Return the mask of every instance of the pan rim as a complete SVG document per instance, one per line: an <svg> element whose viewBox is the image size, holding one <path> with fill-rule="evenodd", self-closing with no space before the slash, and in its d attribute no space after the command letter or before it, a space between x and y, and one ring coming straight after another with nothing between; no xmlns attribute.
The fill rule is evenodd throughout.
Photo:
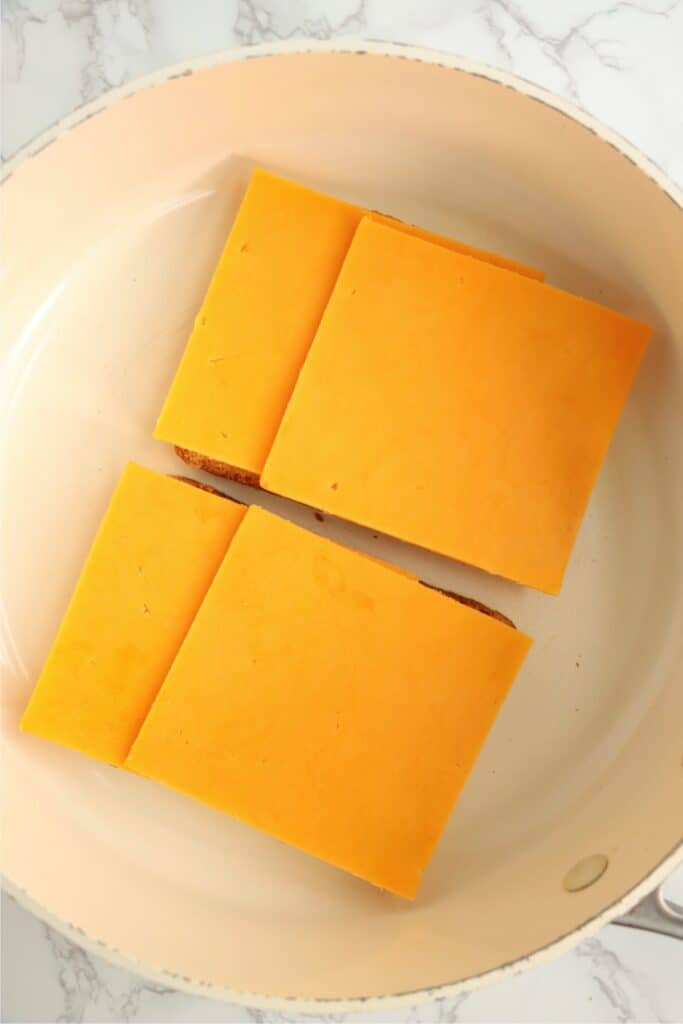
<svg viewBox="0 0 683 1024"><path fill-rule="evenodd" d="M259 58L287 55L298 56L323 53L389 57L429 64L479 77L517 92L559 112L592 133L637 167L678 207L683 210L683 191L652 161L627 140L570 101L520 77L479 62L434 49L351 38L336 40L291 40L225 49L163 68L111 90L54 123L5 162L0 178L3 184L63 134L125 98L164 82L217 66ZM426 1002L482 988L554 957L592 935L632 907L664 881L674 868L683 863L683 839L627 893L575 928L527 954L492 969L459 980L425 988L377 996L357 996L346 998L304 998L297 996L266 996L180 976L129 956L62 919L7 876L2 877L3 887L20 905L79 946L121 968L178 991L267 1010L317 1013L370 1011Z"/></svg>
<svg viewBox="0 0 683 1024"><path fill-rule="evenodd" d="M524 972L532 967L554 959L595 934L633 907L662 884L675 868L683 864L683 841L681 841L641 881L622 897L577 927L538 948L499 966L452 982L383 995L321 998L295 996L270 996L190 978L134 958L90 935L80 927L65 921L6 876L2 875L2 887L21 906L41 921L87 952L101 957L112 965L136 974L146 980L176 991L237 1005L275 1012L336 1013L371 1012L421 1004L478 990Z"/></svg>

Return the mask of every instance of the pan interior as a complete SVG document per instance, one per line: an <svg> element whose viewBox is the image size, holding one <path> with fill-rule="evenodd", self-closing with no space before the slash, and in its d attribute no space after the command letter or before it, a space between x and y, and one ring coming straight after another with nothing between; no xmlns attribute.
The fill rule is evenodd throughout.
<svg viewBox="0 0 683 1024"><path fill-rule="evenodd" d="M683 325L680 273L681 210L646 175L610 145L561 113L510 89L450 68L374 55L333 53L279 56L211 68L139 93L65 135L14 175L7 188L9 273L0 466L0 607L4 655L2 725L6 747L7 807L4 866L10 878L63 918L144 963L219 986L267 995L336 998L393 993L451 982L516 959L567 933L624 894L661 860L681 836L672 808L683 787L681 658ZM560 597L549 597L342 523L318 522L310 512L259 494L257 500L316 530L401 564L427 580L499 607L536 641L452 818L414 905L403 903L155 785L19 734L16 726L121 467L129 457L160 469L179 471L173 455L149 436L253 161L347 198L543 267L550 282L653 322L656 332L594 492ZM606 862L595 882L571 892L562 882L576 863L591 856Z"/></svg>

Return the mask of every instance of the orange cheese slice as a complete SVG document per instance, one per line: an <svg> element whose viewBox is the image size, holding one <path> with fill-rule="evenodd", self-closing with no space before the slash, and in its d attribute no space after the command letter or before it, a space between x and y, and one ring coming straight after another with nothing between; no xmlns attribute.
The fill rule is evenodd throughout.
<svg viewBox="0 0 683 1024"><path fill-rule="evenodd" d="M260 474L298 375L356 229L364 213L362 209L257 169L253 176L214 275L156 427L154 437L256 476ZM539 274L513 262L428 233L430 239L526 273ZM398 229L420 233L418 229L390 220Z"/></svg>
<svg viewBox="0 0 683 1024"><path fill-rule="evenodd" d="M377 563L252 506L247 513L129 755L125 765L394 893L412 897L450 812L530 643L526 636Z"/></svg>
<svg viewBox="0 0 683 1024"><path fill-rule="evenodd" d="M567 293L366 220L359 227L262 474L262 485L267 489L541 590L557 593L588 498L651 331L646 325Z"/></svg>
<svg viewBox="0 0 683 1024"><path fill-rule="evenodd" d="M231 501L131 463L125 469L94 542L58 634L22 720L21 728L115 765L121 765L244 514L244 508Z"/></svg>

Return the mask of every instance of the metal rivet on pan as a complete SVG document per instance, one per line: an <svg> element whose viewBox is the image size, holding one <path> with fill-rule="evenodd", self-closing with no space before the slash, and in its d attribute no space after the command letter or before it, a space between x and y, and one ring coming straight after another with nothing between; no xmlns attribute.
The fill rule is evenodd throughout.
<svg viewBox="0 0 683 1024"><path fill-rule="evenodd" d="M568 871L563 880L563 887L570 892L580 891L594 884L605 872L609 863L607 856L600 854L593 854L581 859Z"/></svg>

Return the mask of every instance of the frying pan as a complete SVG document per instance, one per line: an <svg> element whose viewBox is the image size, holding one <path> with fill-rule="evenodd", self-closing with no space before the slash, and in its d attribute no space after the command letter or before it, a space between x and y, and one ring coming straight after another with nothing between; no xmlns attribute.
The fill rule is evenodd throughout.
<svg viewBox="0 0 683 1024"><path fill-rule="evenodd" d="M632 147L565 102L508 75L438 54L389 46L349 43L255 48L193 62L116 91L59 125L13 161L3 190L6 252L0 451L0 592L5 810L2 857L8 889L71 937L152 978L203 994L278 1007L351 1009L453 994L537 962L585 937L641 901L681 859L683 808L683 223L680 192ZM122 465L127 458L178 472L174 455L149 435L243 189L251 161L343 197L543 267L550 282L652 323L656 330L590 504L560 597L549 597L345 524L316 522L311 511L233 487L317 530L412 568L421 578L497 606L536 640L412 903L405 903L154 784L19 733L17 724ZM631 919L680 933L680 925L651 898Z"/></svg>

